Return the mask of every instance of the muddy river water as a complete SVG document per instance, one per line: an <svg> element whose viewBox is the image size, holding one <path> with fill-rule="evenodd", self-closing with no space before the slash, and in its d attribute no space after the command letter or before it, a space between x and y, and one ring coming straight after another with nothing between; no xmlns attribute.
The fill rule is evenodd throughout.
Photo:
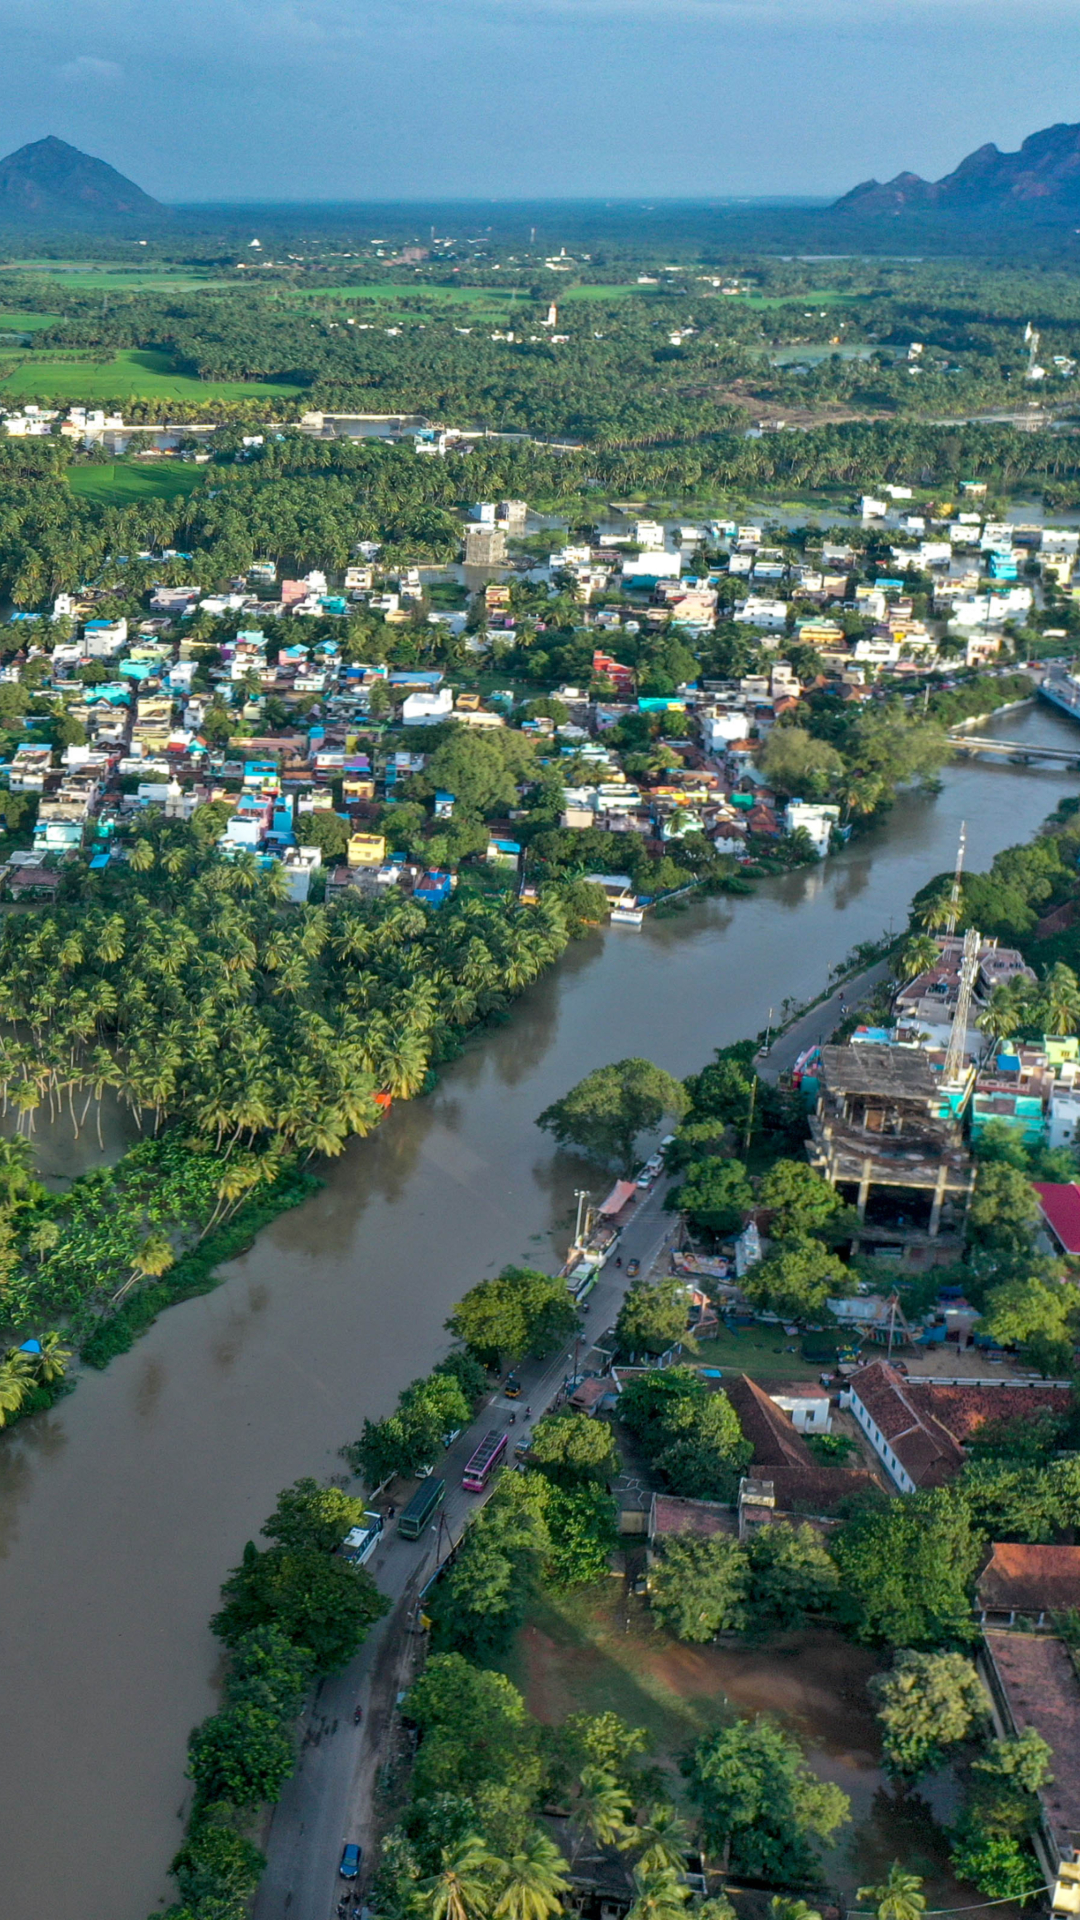
<svg viewBox="0 0 1080 1920"><path fill-rule="evenodd" d="M0 1904L4 1920L35 1920L60 1909L86 1920L141 1920L169 1892L164 1871L179 1839L187 1732L215 1704L216 1647L206 1628L221 1578L271 1507L277 1490L301 1474L334 1472L339 1447L441 1353L445 1315L471 1282L515 1259L541 1264L562 1254L581 1163L556 1153L534 1124L537 1113L592 1067L633 1052L683 1075L703 1062L712 1048L757 1030L785 997L811 997L854 944L903 923L911 893L953 862L960 819L968 820L970 866L985 866L997 849L1029 837L1062 795L1080 786L1076 773L970 764L951 769L937 798L906 796L882 825L824 866L763 884L753 898L708 901L640 931L618 928L579 944L517 1004L506 1024L472 1044L429 1099L395 1109L378 1135L343 1154L318 1195L268 1229L215 1293L172 1310L103 1374L84 1376L70 1399L0 1442ZM1071 722L1035 708L996 722L1004 737L1078 743Z"/></svg>

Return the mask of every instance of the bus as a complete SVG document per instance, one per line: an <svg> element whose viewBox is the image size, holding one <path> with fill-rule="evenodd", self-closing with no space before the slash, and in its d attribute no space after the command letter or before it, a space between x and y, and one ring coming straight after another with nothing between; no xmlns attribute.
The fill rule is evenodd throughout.
<svg viewBox="0 0 1080 1920"><path fill-rule="evenodd" d="M423 1481L398 1519L398 1533L409 1540L418 1538L445 1497L445 1482L442 1478L429 1477Z"/></svg>
<svg viewBox="0 0 1080 1920"><path fill-rule="evenodd" d="M507 1435L491 1429L486 1435L465 1466L462 1479L462 1486L467 1492L482 1492L491 1475L504 1459L507 1447Z"/></svg>

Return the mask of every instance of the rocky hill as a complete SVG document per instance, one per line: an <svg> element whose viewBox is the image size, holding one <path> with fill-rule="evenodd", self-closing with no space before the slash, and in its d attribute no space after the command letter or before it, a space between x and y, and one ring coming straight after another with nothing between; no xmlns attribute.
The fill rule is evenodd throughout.
<svg viewBox="0 0 1080 1920"><path fill-rule="evenodd" d="M996 216L1022 216L1041 223L1073 221L1080 213L1080 124L1059 124L1028 136L1017 153L1003 153L991 142L966 157L953 172L933 183L907 171L884 183L873 180L862 183L836 202L831 213L875 220L936 213L951 214L982 221Z"/></svg>
<svg viewBox="0 0 1080 1920"><path fill-rule="evenodd" d="M54 136L23 146L0 161L0 227L25 226L54 229L70 226L107 229L113 226L152 222L156 224L168 216L168 210L103 160L86 154Z"/></svg>

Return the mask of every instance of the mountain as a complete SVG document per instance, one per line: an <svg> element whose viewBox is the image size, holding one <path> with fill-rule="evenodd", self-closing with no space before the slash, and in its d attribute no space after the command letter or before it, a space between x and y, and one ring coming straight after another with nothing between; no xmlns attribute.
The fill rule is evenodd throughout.
<svg viewBox="0 0 1080 1920"><path fill-rule="evenodd" d="M0 227L17 225L56 229L69 226L107 228L119 224L161 222L169 211L103 160L86 154L54 136L23 146L0 161Z"/></svg>
<svg viewBox="0 0 1080 1920"><path fill-rule="evenodd" d="M862 183L836 202L830 212L870 219L939 213L956 214L969 220L1018 215L1042 223L1072 221L1080 214L1080 125L1062 123L1028 136L1017 153L1003 153L991 142L967 156L952 173L933 183L907 171L884 183L873 180Z"/></svg>

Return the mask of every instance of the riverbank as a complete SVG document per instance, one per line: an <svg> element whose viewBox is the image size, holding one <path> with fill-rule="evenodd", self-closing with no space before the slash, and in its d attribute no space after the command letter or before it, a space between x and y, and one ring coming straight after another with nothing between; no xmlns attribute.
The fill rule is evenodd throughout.
<svg viewBox="0 0 1080 1920"><path fill-rule="evenodd" d="M36 1920L54 1898L57 1837L79 1860L79 1903L84 1920L142 1920L167 1889L162 1869L179 1843L186 1733L216 1705L217 1647L205 1629L223 1576L285 1485L304 1473L333 1477L343 1436L390 1411L398 1392L445 1352L444 1319L471 1284L507 1264L558 1267L572 1227L576 1188L599 1188L601 1173L536 1131L534 1118L593 1067L639 1051L680 1076L698 1070L711 1049L764 1029L770 1005L814 998L836 957L902 923L914 892L953 865L961 819L968 822L970 867L987 868L997 850L1031 836L1076 781L1075 774L975 764L947 767L938 796L902 795L886 820L826 862L762 883L751 897L709 899L627 936L618 930L585 936L516 1001L511 1018L469 1041L426 1099L397 1104L376 1132L327 1167L322 1189L275 1220L223 1274L224 1284L165 1313L102 1375L87 1369L74 1396L15 1430L0 1451L0 1629L13 1652L0 1696L0 1836L11 1920ZM1046 709L1006 721L1040 739L1076 739L1070 722Z"/></svg>

